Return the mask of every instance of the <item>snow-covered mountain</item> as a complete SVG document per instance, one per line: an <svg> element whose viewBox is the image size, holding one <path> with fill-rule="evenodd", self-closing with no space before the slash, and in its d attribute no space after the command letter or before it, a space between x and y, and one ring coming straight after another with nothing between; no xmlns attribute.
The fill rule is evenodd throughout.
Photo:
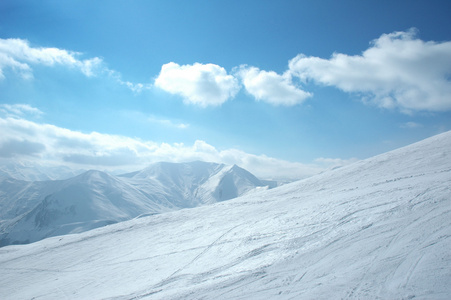
<svg viewBox="0 0 451 300"><path fill-rule="evenodd" d="M235 198L259 187L266 186L259 179L247 171L235 165L229 166L222 164L216 164L199 161L189 163L171 163L163 162L154 164L147 168L138 172L122 175L120 176L132 179L133 184L139 186L143 186L150 182L159 182L167 194L171 194L171 198L177 200L174 204L178 207L195 207L200 205L209 204L230 199Z"/></svg>
<svg viewBox="0 0 451 300"><path fill-rule="evenodd" d="M52 236L81 232L106 225L131 219L144 214L152 214L213 203L233 198L259 188L264 188L262 183L254 176L240 167L201 162L179 164L173 163L157 163L141 171L120 176L114 176L98 171L89 171L67 180L27 182L9 178L0 182L0 245L28 243Z"/></svg>
<svg viewBox="0 0 451 300"><path fill-rule="evenodd" d="M178 207L194 207L205 204L209 204L220 201L228 200L244 194L256 188L265 186L261 181L249 172L235 165L230 166L199 161L188 163L174 163L162 162L153 164L147 168L140 171L122 175L119 177L132 179L129 181L136 186L144 186L150 182L159 182L165 193L170 194L170 198L175 200L174 204Z"/></svg>
<svg viewBox="0 0 451 300"><path fill-rule="evenodd" d="M258 192L220 203L140 218L78 234L46 239L32 244L0 247L0 298L6 299L293 299L450 299L451 293L451 131L406 147L271 190Z"/></svg>

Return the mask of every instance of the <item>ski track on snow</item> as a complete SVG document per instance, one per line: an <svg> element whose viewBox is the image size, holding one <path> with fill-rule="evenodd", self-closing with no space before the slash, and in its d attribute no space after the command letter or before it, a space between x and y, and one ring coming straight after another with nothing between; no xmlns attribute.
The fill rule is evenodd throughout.
<svg viewBox="0 0 451 300"><path fill-rule="evenodd" d="M421 142L363 161L285 186L212 205L143 217L78 234L51 238L27 245L0 247L0 299L11 299L246 299L450 299L451 295L451 162L451 131Z"/></svg>

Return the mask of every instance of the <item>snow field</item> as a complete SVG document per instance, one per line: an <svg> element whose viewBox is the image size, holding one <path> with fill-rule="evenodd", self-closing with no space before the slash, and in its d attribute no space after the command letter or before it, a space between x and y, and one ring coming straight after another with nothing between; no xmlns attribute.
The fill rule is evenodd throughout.
<svg viewBox="0 0 451 300"><path fill-rule="evenodd" d="M78 234L49 238L33 244L0 248L0 298L5 299L252 299L449 299L451 295L451 176L451 133L448 132L415 144L363 161L304 180L266 191L259 191L243 197L211 205L140 218Z"/></svg>

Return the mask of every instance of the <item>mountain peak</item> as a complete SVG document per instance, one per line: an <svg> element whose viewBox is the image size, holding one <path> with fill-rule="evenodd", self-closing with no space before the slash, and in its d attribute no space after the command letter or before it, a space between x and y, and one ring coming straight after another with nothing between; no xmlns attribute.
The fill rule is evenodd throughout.
<svg viewBox="0 0 451 300"><path fill-rule="evenodd" d="M88 184L97 182L98 183L102 183L106 184L117 180L116 177L105 172L97 170L92 169L70 179L68 180L71 182L80 181L78 182L83 182Z"/></svg>

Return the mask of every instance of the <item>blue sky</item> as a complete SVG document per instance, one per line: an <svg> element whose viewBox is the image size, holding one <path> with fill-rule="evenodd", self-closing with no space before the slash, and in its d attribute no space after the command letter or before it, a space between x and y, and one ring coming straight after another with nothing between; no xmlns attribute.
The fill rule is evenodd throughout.
<svg viewBox="0 0 451 300"><path fill-rule="evenodd" d="M0 131L0 156L5 161L23 161L70 165L77 168L118 169L135 169L156 161L186 161L199 159L240 165L262 177L305 177L325 169L382 153L451 129L451 2L447 1L41 1L7 1L0 2Z"/></svg>

